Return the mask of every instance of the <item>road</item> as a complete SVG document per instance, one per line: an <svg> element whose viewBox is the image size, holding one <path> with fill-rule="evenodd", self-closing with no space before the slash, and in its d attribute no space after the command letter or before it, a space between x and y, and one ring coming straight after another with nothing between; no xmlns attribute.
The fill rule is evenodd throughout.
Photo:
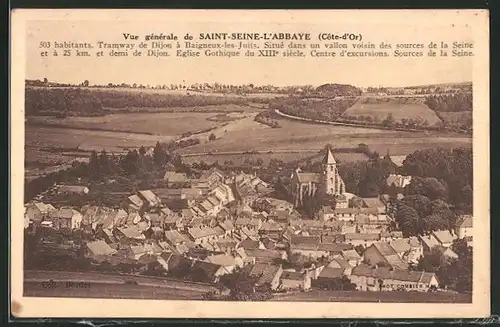
<svg viewBox="0 0 500 327"><path fill-rule="evenodd" d="M257 154L280 153L302 153L307 152L314 153L318 153L323 149L319 148L317 149L310 149L292 150L288 150L276 149L261 151L232 151L220 152L216 151L210 152L185 153L180 156L185 157L194 157L198 156L215 155L213 156L219 155L223 156L224 155L236 155L253 154Z"/></svg>
<svg viewBox="0 0 500 327"><path fill-rule="evenodd" d="M413 129L393 128L388 128L380 126L370 125L357 124L353 123L347 123L330 121L326 121L313 119L286 114L275 108L274 112L280 116L286 118L294 120L302 121L307 122L319 124L325 124L337 126L342 126L362 128L368 129L389 130L393 131L412 132L424 132L424 130Z"/></svg>

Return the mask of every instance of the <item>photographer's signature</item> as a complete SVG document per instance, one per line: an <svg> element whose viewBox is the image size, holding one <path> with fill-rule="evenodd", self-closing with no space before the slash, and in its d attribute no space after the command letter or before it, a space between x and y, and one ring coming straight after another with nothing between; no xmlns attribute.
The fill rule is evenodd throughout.
<svg viewBox="0 0 500 327"><path fill-rule="evenodd" d="M42 287L45 288L49 289L64 288L90 288L91 283L85 282L65 281L61 282L57 282L51 279L48 281L42 282Z"/></svg>

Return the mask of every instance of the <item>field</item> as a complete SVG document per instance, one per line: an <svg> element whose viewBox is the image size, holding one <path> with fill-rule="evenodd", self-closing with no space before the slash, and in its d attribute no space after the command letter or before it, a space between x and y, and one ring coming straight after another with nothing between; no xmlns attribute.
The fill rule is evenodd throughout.
<svg viewBox="0 0 500 327"><path fill-rule="evenodd" d="M325 301L332 302L358 302L407 303L472 303L472 298L471 294L462 294L439 292L435 292L431 293L427 292L371 292L349 291L326 291L314 290L309 292L286 295L279 295L270 301L304 301L321 302Z"/></svg>
<svg viewBox="0 0 500 327"><path fill-rule="evenodd" d="M408 119L416 119L419 117L427 121L431 126L440 121L440 119L435 112L422 103L421 99L406 98L402 99L398 98L386 98L382 99L374 98L360 98L355 104L344 112L344 115L351 116L367 116L376 117L381 121L386 118L391 113L396 121L400 121L405 118Z"/></svg>
<svg viewBox="0 0 500 327"><path fill-rule="evenodd" d="M471 138L464 136L444 136L436 133L387 131L375 129L313 124L283 119L278 119L281 128L271 128L265 125L254 122L249 122L240 128L235 129L212 142L196 145L179 151L180 153L203 154L220 152L243 151L267 151L271 150L290 151L319 151L328 143L339 148L357 147L361 143L365 143L372 149L383 155L388 151L394 155L405 155L419 149L441 146L446 147L467 146L471 144Z"/></svg>
<svg viewBox="0 0 500 327"><path fill-rule="evenodd" d="M361 143L367 144L371 149L383 155L389 151L391 155L406 155L416 150L432 147L442 147L471 146L471 138L467 136L426 132L405 132L341 126L321 125L281 118L277 118L280 128L273 128L255 121L255 117L266 105L251 103L247 106L226 104L214 106L192 107L177 108L180 112L173 112L176 108L127 108L128 112L121 112L99 117L76 117L56 118L48 116L30 116L27 121L25 133L26 175L32 177L64 167L75 159L84 160L92 150L118 153L142 146L153 146L157 142L168 142L172 140L193 137L200 138L200 144L179 150L179 154L186 155L185 160L191 162L203 160L208 163L215 161L223 162L229 160L235 163L244 162L246 158L255 160L260 157L266 164L273 158L285 161L292 161L307 157L321 150L328 142L337 148L355 148ZM421 104L411 104L399 105L389 102L390 110L396 118L401 117L396 114L414 106L428 112L434 113ZM341 161L365 160L362 154L349 154L344 158L339 154ZM389 109L378 103L380 117L384 118ZM348 109L362 114L359 103ZM216 137L215 141L207 140L212 132ZM260 154L245 154L256 150Z"/></svg>
<svg viewBox="0 0 500 327"><path fill-rule="evenodd" d="M441 112L441 111L437 113L440 118L446 123L448 123L453 124L466 122L468 120L472 120L472 111L452 112Z"/></svg>

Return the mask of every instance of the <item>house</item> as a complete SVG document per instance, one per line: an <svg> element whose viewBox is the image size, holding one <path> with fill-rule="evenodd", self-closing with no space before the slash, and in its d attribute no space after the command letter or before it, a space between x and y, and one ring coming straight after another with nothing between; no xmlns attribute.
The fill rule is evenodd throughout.
<svg viewBox="0 0 500 327"><path fill-rule="evenodd" d="M240 247L244 249L265 249L264 245L258 240L254 240L249 238L247 238L243 240L238 244L238 247Z"/></svg>
<svg viewBox="0 0 500 327"><path fill-rule="evenodd" d="M92 230L96 230L99 228L104 228L105 223L106 221L107 225L113 222L112 218L117 212L118 210L107 207L88 205L83 206L81 212L83 216L82 221L82 225Z"/></svg>
<svg viewBox="0 0 500 327"><path fill-rule="evenodd" d="M109 246L107 243L102 240L98 240L96 241L90 242L86 244L85 252L86 256L98 261L102 261L106 260L106 257L117 253L117 251Z"/></svg>
<svg viewBox="0 0 500 327"><path fill-rule="evenodd" d="M346 259L341 256L339 256L334 258L327 264L325 268L327 267L341 269L343 274L346 275L350 275L353 268L354 268Z"/></svg>
<svg viewBox="0 0 500 327"><path fill-rule="evenodd" d="M97 231L95 235L95 239L102 240L103 240L109 245L113 245L119 243L119 240L115 236L112 231L113 230L105 229L101 229Z"/></svg>
<svg viewBox="0 0 500 327"><path fill-rule="evenodd" d="M126 249L127 253L127 257L131 259L138 260L142 257L146 255L151 255L155 256L160 255L163 251L163 249L156 243L142 243L144 244L140 244L134 245L135 244L128 245Z"/></svg>
<svg viewBox="0 0 500 327"><path fill-rule="evenodd" d="M32 203L28 203L25 207L25 211L24 215L27 220L33 222L37 223L41 223L48 215L50 211L52 211L57 210L51 204L47 204L40 202L30 202Z"/></svg>
<svg viewBox="0 0 500 327"><path fill-rule="evenodd" d="M309 290L311 287L311 279L309 274L300 272L284 270L281 275L281 284L280 289L285 290Z"/></svg>
<svg viewBox="0 0 500 327"><path fill-rule="evenodd" d="M412 176L406 176L395 174L390 174L386 180L387 186L391 186L393 185L397 188L404 188L410 184L412 179Z"/></svg>
<svg viewBox="0 0 500 327"><path fill-rule="evenodd" d="M48 216L46 219L51 222L54 229L64 229L62 228L71 229L76 229L80 228L83 219L83 215L75 209L67 207L63 207L57 210L53 210L48 212Z"/></svg>
<svg viewBox="0 0 500 327"><path fill-rule="evenodd" d="M223 183L225 179L225 174L221 171L215 167L213 167L210 169L205 171L200 175L199 179L204 182L208 184L210 188L214 185Z"/></svg>
<svg viewBox="0 0 500 327"><path fill-rule="evenodd" d="M204 197L200 189L192 188L156 188L152 190L160 199L162 204L167 205L171 209L181 209L189 207L194 205L196 201L204 199Z"/></svg>
<svg viewBox="0 0 500 327"><path fill-rule="evenodd" d="M107 213L104 218L103 220L98 222L97 225L104 229L112 229L119 226L123 226L126 225L128 215L127 212L122 209L117 209Z"/></svg>
<svg viewBox="0 0 500 327"><path fill-rule="evenodd" d="M455 224L455 233L458 237L460 239L470 236L473 236L473 217L470 215L463 215L459 216Z"/></svg>
<svg viewBox="0 0 500 327"><path fill-rule="evenodd" d="M439 243L439 245L446 248L451 246L453 242L453 241L457 239L457 235L447 230L442 230L438 231L433 231L432 234Z"/></svg>
<svg viewBox="0 0 500 327"><path fill-rule="evenodd" d="M281 211L285 211L289 213L291 213L294 209L294 205L291 203L287 201L279 199L269 197L265 197L267 198L257 200L255 204L254 205L258 207L261 211L265 211L268 213L272 213L270 212L274 210Z"/></svg>
<svg viewBox="0 0 500 327"><path fill-rule="evenodd" d="M150 226L153 227L165 228L165 220L166 216L162 213L144 213L144 215L143 215L146 221L148 221Z"/></svg>
<svg viewBox="0 0 500 327"><path fill-rule="evenodd" d="M260 228L262 222L260 219L252 218L238 217L234 223L236 228L248 227L249 228L257 230Z"/></svg>
<svg viewBox="0 0 500 327"><path fill-rule="evenodd" d="M408 269L408 264L401 259L401 258L388 242L377 242L366 248L363 253L362 260L365 264L371 265L375 265L389 267L395 269L405 270Z"/></svg>
<svg viewBox="0 0 500 327"><path fill-rule="evenodd" d="M369 246L374 243L379 241L380 239L380 234L368 233L346 233L345 236L345 242L354 246L362 245L365 247Z"/></svg>
<svg viewBox="0 0 500 327"><path fill-rule="evenodd" d="M161 203L161 199L154 193L150 190L141 190L137 192L137 194L142 201L149 207L158 207Z"/></svg>
<svg viewBox="0 0 500 327"><path fill-rule="evenodd" d="M272 290L276 290L280 285L280 278L283 272L282 266L260 263L256 263L258 264L249 265L244 268L244 271L248 273L252 277L259 277L258 281L256 286L262 286L267 284Z"/></svg>
<svg viewBox="0 0 500 327"><path fill-rule="evenodd" d="M187 230L187 234L190 238L195 244L201 244L207 242L216 240L218 238L219 234L215 229L208 227L194 227L192 228L188 228Z"/></svg>
<svg viewBox="0 0 500 327"><path fill-rule="evenodd" d="M318 217L320 220L329 221L336 219L337 216L335 212L335 208L334 208L331 206L322 206L320 210L318 212Z"/></svg>
<svg viewBox="0 0 500 327"><path fill-rule="evenodd" d="M90 190L87 186L77 185L59 185L57 186L56 187L56 191L60 194L64 194L69 195L73 194L80 195L84 195L88 194Z"/></svg>
<svg viewBox="0 0 500 327"><path fill-rule="evenodd" d="M324 267L319 274L317 280L314 284L320 285L325 282L326 282L344 277L345 270L341 268L325 267Z"/></svg>
<svg viewBox="0 0 500 327"><path fill-rule="evenodd" d="M327 252L327 256L332 257L330 256L341 255L343 251L352 249L353 247L352 245L343 243L334 243L321 242L318 246L318 251L323 252Z"/></svg>
<svg viewBox="0 0 500 327"><path fill-rule="evenodd" d="M433 234L430 234L426 235L420 235L419 238L423 247L423 251L425 252L429 252L433 248L440 245L439 241L435 238Z"/></svg>
<svg viewBox="0 0 500 327"><path fill-rule="evenodd" d="M360 264L362 259L360 255L353 249L348 249L343 251L342 250L342 255L345 260L351 265L349 266L355 267Z"/></svg>
<svg viewBox="0 0 500 327"><path fill-rule="evenodd" d="M423 255L423 247L417 237L409 237L411 238L395 239L390 241L389 243L396 252L404 261L414 263L418 263L419 258Z"/></svg>
<svg viewBox="0 0 500 327"><path fill-rule="evenodd" d="M243 267L243 262L242 258L238 257L234 257L230 255L224 254L215 254L217 255L213 255L206 257L204 261L208 262L222 266L230 273L232 273L235 269Z"/></svg>
<svg viewBox="0 0 500 327"><path fill-rule="evenodd" d="M247 258L252 258L257 263L272 263L279 259L283 260L287 260L287 256L286 251L279 250L259 249L244 249Z"/></svg>
<svg viewBox="0 0 500 327"><path fill-rule="evenodd" d="M190 269L188 274L192 280L200 282L204 282L217 283L221 276L231 273L222 266L217 264L199 260L195 260L192 265L191 269Z"/></svg>
<svg viewBox="0 0 500 327"><path fill-rule="evenodd" d="M168 230L166 231L165 232L165 238L169 244L174 245L183 244L188 242L188 240L184 235L180 233L176 230Z"/></svg>
<svg viewBox="0 0 500 327"><path fill-rule="evenodd" d="M449 248L442 248L444 256L453 259L458 259L458 254L454 252L451 248L452 247L447 247Z"/></svg>
<svg viewBox="0 0 500 327"><path fill-rule="evenodd" d="M132 226L123 227L119 227L115 229L114 230L114 234L119 240L130 241L134 241L145 240L145 236L142 232L136 225L132 225Z"/></svg>
<svg viewBox="0 0 500 327"><path fill-rule="evenodd" d="M375 197L371 198L361 198L361 199L365 208L375 208L377 211L379 215L386 215L386 205L381 201L379 197Z"/></svg>
<svg viewBox="0 0 500 327"><path fill-rule="evenodd" d="M234 201L235 201L235 197L233 191L229 185L223 184L218 184L213 190L209 192L209 195L214 196L221 202L223 206L224 206Z"/></svg>
<svg viewBox="0 0 500 327"><path fill-rule="evenodd" d="M179 173L171 171L166 171L164 176L164 180L166 183L167 187L172 188L182 188L188 186L189 182L189 180L186 174L184 173Z"/></svg>
<svg viewBox="0 0 500 327"><path fill-rule="evenodd" d="M144 205L144 201L137 195L135 194L128 197L128 204L129 212L136 212L140 211L143 207Z"/></svg>
<svg viewBox="0 0 500 327"><path fill-rule="evenodd" d="M322 257L328 256L329 252L325 250L319 250L320 238L319 236L306 236L292 235L290 241L290 252L294 254L298 254L316 259Z"/></svg>
<svg viewBox="0 0 500 327"><path fill-rule="evenodd" d="M232 221L230 220L225 220L221 222L219 222L218 226L220 226L224 232L225 235L228 236L232 235L235 229L235 227Z"/></svg>
<svg viewBox="0 0 500 327"><path fill-rule="evenodd" d="M380 233L380 240L383 241L389 241L403 238L403 233L400 231L390 231L392 232L386 231L384 231Z"/></svg>
<svg viewBox="0 0 500 327"><path fill-rule="evenodd" d="M284 224L278 223L272 220L270 220L262 222L259 228L259 233L262 234L269 235L271 234L278 235L283 231L286 226Z"/></svg>
<svg viewBox="0 0 500 327"><path fill-rule="evenodd" d="M437 288L439 285L439 281L434 273L419 271L407 271L395 269L392 270L387 267L379 267L375 268L365 265L360 265L353 269L351 274L349 277L352 283L356 284L357 291L394 291L398 290L426 292L431 288Z"/></svg>

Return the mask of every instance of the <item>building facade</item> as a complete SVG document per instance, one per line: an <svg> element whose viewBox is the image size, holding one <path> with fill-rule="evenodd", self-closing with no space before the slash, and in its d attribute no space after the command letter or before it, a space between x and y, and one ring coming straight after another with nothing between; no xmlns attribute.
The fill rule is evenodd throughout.
<svg viewBox="0 0 500 327"><path fill-rule="evenodd" d="M336 161L330 149L328 149L322 163L322 173L318 173L302 172L299 168L293 173L291 181L291 193L296 207L302 205L305 198L308 197L314 197L320 191L321 195L334 196L338 196L345 193L345 184L339 174Z"/></svg>

